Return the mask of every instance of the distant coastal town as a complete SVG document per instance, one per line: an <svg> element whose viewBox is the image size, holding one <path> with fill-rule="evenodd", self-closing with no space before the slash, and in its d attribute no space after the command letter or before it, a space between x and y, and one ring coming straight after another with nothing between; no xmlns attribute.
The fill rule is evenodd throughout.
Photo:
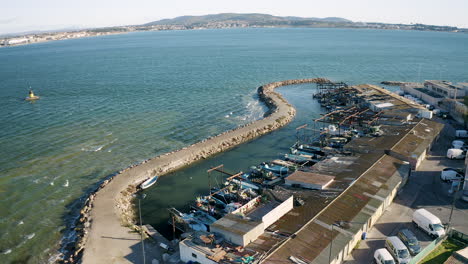
<svg viewBox="0 0 468 264"><path fill-rule="evenodd" d="M392 24L380 23L354 22L346 19L333 17L329 18L312 18L290 17L283 17L261 14L215 14L217 15L195 16L185 16L172 19L165 19L141 25L122 26L55 32L47 32L24 34L17 34L0 37L0 47L22 45L50 41L70 39L125 33L137 31L183 30L202 29L245 28L254 27L296 27L319 28L351 28L374 29L405 30L432 31L455 32L468 33L468 29L448 26L442 26L419 24Z"/></svg>

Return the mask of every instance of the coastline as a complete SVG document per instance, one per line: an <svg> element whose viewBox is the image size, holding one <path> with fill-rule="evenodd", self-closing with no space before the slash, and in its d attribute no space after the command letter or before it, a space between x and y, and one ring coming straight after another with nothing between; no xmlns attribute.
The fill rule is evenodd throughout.
<svg viewBox="0 0 468 264"><path fill-rule="evenodd" d="M264 118L204 140L182 149L161 155L121 171L106 180L94 191L89 195L81 212L75 229L78 239L74 247L70 248L70 252L62 262L67 263L73 263L82 260L83 263L130 263L126 256L132 255L132 247L139 242L139 234L131 231L138 229L134 222L134 213L132 203L132 196L136 191L138 184L150 177L156 175L160 176L169 173L215 154L229 149L275 130L289 123L295 117L295 109L278 93L273 89L282 86L305 83L316 83L329 81L322 78L304 79L288 80L270 83L259 87L257 92L261 101L265 103L269 110L265 114Z"/></svg>

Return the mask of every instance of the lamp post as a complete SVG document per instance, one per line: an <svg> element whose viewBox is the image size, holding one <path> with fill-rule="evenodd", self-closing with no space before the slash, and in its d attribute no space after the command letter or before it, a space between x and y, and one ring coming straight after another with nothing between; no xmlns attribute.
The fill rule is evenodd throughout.
<svg viewBox="0 0 468 264"><path fill-rule="evenodd" d="M141 200L145 198L146 196L146 194L139 194L141 195L134 194L133 196L138 199L139 218L140 224L140 228L141 246L142 248L143 264L147 263L146 262L145 257L145 253L143 237L142 223L141 208Z"/></svg>
<svg viewBox="0 0 468 264"><path fill-rule="evenodd" d="M331 224L330 241L329 259L329 261L327 262L331 263L332 255L333 237L333 226L336 226L345 228L344 224L345 224L349 225L348 229L349 228L351 224L361 224L363 225L367 223L355 222L345 221L339 220L341 221L336 221ZM362 236L362 239L365 240L365 236Z"/></svg>
<svg viewBox="0 0 468 264"><path fill-rule="evenodd" d="M452 183L458 182L458 183L453 193L453 198L452 202L451 209L448 222L447 229L446 231L448 232L450 228L451 224L452 217L455 204L456 200L456 197L460 189L460 188L462 181L463 180L453 180Z"/></svg>

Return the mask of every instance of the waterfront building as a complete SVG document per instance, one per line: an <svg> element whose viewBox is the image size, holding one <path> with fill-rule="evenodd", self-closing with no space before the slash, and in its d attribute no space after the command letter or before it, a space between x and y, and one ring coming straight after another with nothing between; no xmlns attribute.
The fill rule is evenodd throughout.
<svg viewBox="0 0 468 264"><path fill-rule="evenodd" d="M429 80L424 82L424 87L427 89L446 98L460 98L465 96L465 88L447 81L433 80Z"/></svg>
<svg viewBox="0 0 468 264"><path fill-rule="evenodd" d="M275 187L275 191L300 197L304 202L294 207L292 197L285 199L281 205L266 207L255 217L253 211L242 209L237 213L227 215L210 226L211 231L222 236L225 242L240 246L245 255L238 251L231 249L237 246L228 246L224 254L216 245L208 247L202 238L194 240L205 243L202 247L192 239L182 241L180 247L182 260L210 264L234 261L280 264L285 263L308 264L342 263L361 239L365 239L367 233L391 204L396 194L406 183L411 176L411 172L417 169L434 142L438 140L443 124L421 117L421 111L428 110L410 100L373 85L359 85L351 88L356 90L359 99L355 106L366 108L374 108L370 116L378 116L379 126L381 136L366 136L352 139L343 149L353 155L330 156L309 168L307 172L299 172L303 176L320 176L316 179L301 177L300 182L286 180L286 187ZM314 186L308 181L328 177L316 188L304 189ZM248 206L257 208L259 197ZM235 259L237 255L243 257Z"/></svg>
<svg viewBox="0 0 468 264"><path fill-rule="evenodd" d="M210 233L197 233L181 241L179 245L181 260L185 262L198 262L204 264L213 264L217 263L221 260L236 262L237 258L258 256L257 251L251 249L247 250L250 254L246 257L244 251L234 250L232 248L242 248L254 241L264 234L266 229L291 210L293 209L293 195L283 200L279 200L277 196L271 195L268 200L261 196L256 197L241 207L218 220L210 225ZM229 254L234 255L229 257Z"/></svg>
<svg viewBox="0 0 468 264"><path fill-rule="evenodd" d="M407 83L403 84L400 88L406 93L431 105L436 106L442 101L446 99L456 99L463 98L468 92L468 83L462 83L454 84L450 82L446 81L432 80L428 80L423 83Z"/></svg>

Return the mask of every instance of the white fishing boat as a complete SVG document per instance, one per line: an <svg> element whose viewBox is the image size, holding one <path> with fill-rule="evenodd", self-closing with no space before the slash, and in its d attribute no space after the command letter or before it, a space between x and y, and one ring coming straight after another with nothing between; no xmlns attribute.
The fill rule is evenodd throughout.
<svg viewBox="0 0 468 264"><path fill-rule="evenodd" d="M146 189L150 187L156 183L159 177L160 176L155 176L151 178L150 178L145 181L140 185L141 189Z"/></svg>

